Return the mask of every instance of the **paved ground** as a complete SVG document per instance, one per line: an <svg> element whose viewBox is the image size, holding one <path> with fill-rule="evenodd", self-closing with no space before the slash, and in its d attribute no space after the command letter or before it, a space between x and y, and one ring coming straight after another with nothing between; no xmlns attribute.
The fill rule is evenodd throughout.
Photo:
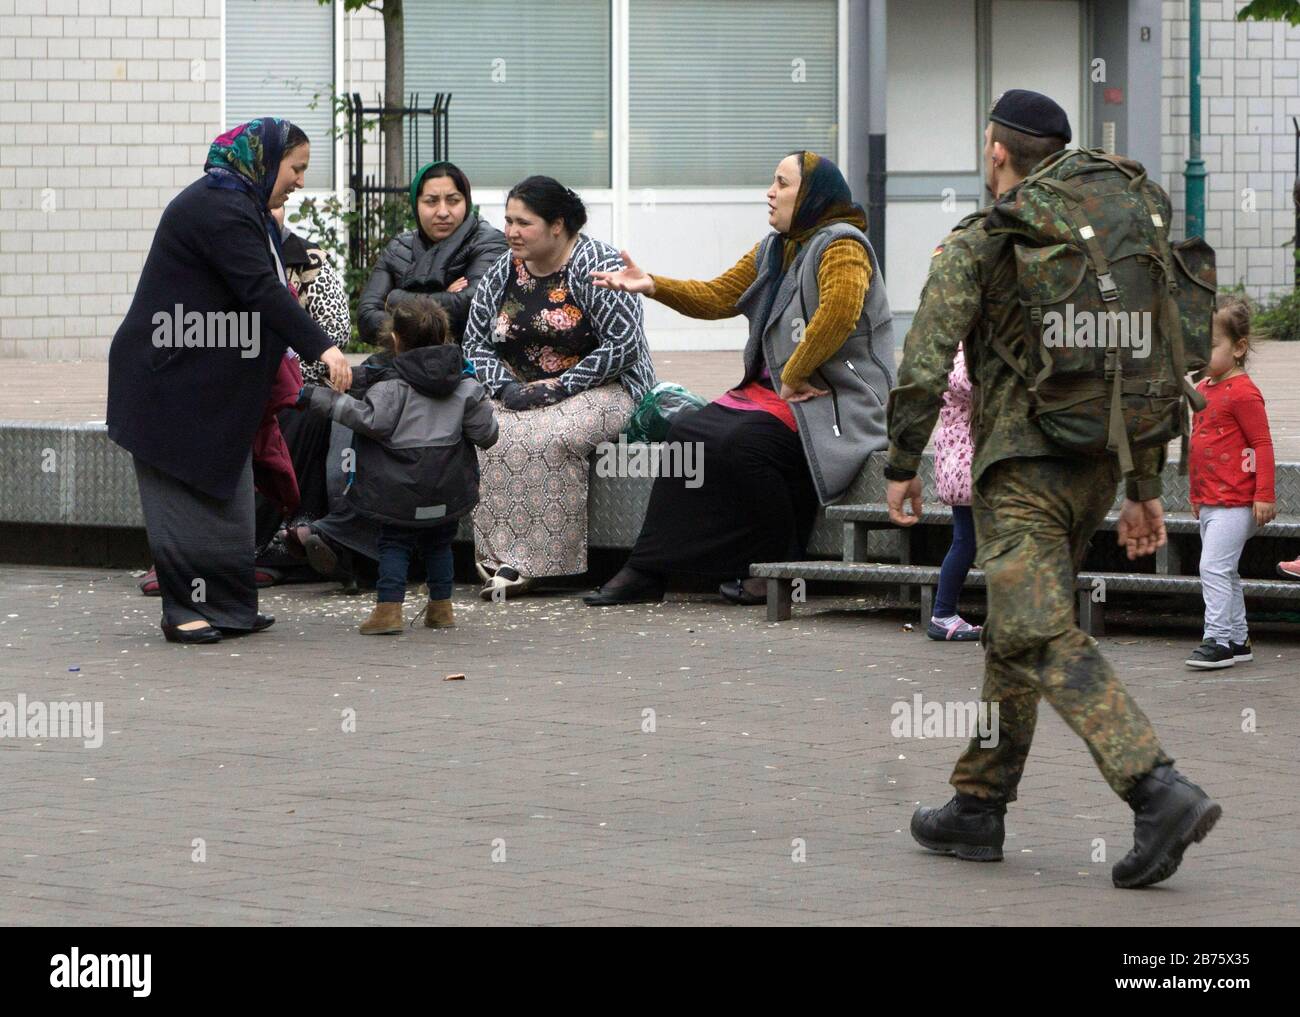
<svg viewBox="0 0 1300 1017"><path fill-rule="evenodd" d="M0 359L0 420L17 420L82 422L103 420L107 388L105 362L49 362ZM1300 369L1300 343L1262 343L1252 358L1250 372L1266 399L1278 461L1300 461ZM653 355L659 379L677 382L711 400L741 379L740 351L706 351L702 352L661 352ZM1171 455L1177 455L1177 443L1170 444Z"/></svg>
<svg viewBox="0 0 1300 1017"><path fill-rule="evenodd" d="M98 750L67 739L0 739L0 923L766 923L1266 925L1300 923L1300 756L1297 752L1300 642L1257 635L1257 663L1210 676L1181 666L1195 633L1117 629L1102 642L1184 769L1221 799L1225 819L1170 882L1143 893L1113 890L1108 869L1131 843L1129 812L1105 787L1081 744L1046 707L1019 802L1010 813L1006 863L980 866L928 855L910 842L906 823L917 801L942 802L957 740L892 738L890 706L899 699L966 700L978 698L979 647L933 643L903 629L901 614L870 612L853 600L818 600L791 624L768 626L760 608L727 608L702 598L596 613L568 594L487 606L457 588L458 628L379 639L354 634L369 602L335 595L327 585L277 589L263 599L280 620L270 632L207 649L164 645L156 627L157 603L136 596L131 577L90 570L0 567L0 701L102 701L107 734ZM1258 732L1242 733L1242 711L1254 710ZM355 710L355 733L343 732L343 710ZM642 733L644 710L655 710L655 732ZM1106 862L1093 861L1097 838L1105 841Z"/></svg>

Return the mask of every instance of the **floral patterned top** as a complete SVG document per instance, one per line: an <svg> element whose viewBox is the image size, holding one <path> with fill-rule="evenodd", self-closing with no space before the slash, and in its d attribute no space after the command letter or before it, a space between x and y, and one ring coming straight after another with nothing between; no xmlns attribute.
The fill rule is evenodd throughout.
<svg viewBox="0 0 1300 1017"><path fill-rule="evenodd" d="M510 272L503 300L495 320L494 337L498 354L520 380L526 382L557 377L578 363L598 345L591 323L568 290L564 266L545 277L531 275L520 258L511 257Z"/></svg>
<svg viewBox="0 0 1300 1017"><path fill-rule="evenodd" d="M953 366L948 377L948 389L944 394L935 441L935 479L938 498L950 505L970 505L972 500L971 470L974 450L971 434L972 385L968 376L963 346L959 344Z"/></svg>

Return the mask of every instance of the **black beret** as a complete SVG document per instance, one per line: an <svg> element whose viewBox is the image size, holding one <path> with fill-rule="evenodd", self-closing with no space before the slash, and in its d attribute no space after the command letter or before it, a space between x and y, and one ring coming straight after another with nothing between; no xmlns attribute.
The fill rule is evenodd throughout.
<svg viewBox="0 0 1300 1017"><path fill-rule="evenodd" d="M997 99L989 116L990 120L1026 134L1038 137L1060 137L1067 143L1073 138L1066 113L1055 101L1043 94L1023 89L1012 89L1005 92Z"/></svg>

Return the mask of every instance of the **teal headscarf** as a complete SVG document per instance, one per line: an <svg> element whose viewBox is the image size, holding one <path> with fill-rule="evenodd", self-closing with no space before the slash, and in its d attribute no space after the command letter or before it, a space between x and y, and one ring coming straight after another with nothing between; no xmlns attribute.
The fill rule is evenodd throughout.
<svg viewBox="0 0 1300 1017"><path fill-rule="evenodd" d="M425 164L412 178L409 189L409 198L412 211L416 218L417 224L419 220L418 203L419 194L421 187L432 170L443 168L450 168L460 175L465 181L463 188L458 184L458 188L463 191L466 202L470 205L468 215L479 215L479 207L473 204L468 179L458 167L446 160L436 160Z"/></svg>

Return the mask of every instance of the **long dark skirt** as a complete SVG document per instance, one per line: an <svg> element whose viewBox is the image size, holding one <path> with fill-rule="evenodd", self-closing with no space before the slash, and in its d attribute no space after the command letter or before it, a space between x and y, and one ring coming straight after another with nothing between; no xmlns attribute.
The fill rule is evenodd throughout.
<svg viewBox="0 0 1300 1017"><path fill-rule="evenodd" d="M254 507L251 453L232 497L224 500L207 495L135 458L135 466L148 540L160 583L164 624L176 625L202 620L222 629L251 630L257 611L258 598L254 575Z"/></svg>
<svg viewBox="0 0 1300 1017"><path fill-rule="evenodd" d="M712 404L675 422L668 435L669 442L702 442L703 484L688 488L686 478L656 478L643 526L628 562L634 569L657 574L679 573L722 580L745 577L754 562L800 560L816 514L817 497L798 435L768 413L730 409Z"/></svg>

